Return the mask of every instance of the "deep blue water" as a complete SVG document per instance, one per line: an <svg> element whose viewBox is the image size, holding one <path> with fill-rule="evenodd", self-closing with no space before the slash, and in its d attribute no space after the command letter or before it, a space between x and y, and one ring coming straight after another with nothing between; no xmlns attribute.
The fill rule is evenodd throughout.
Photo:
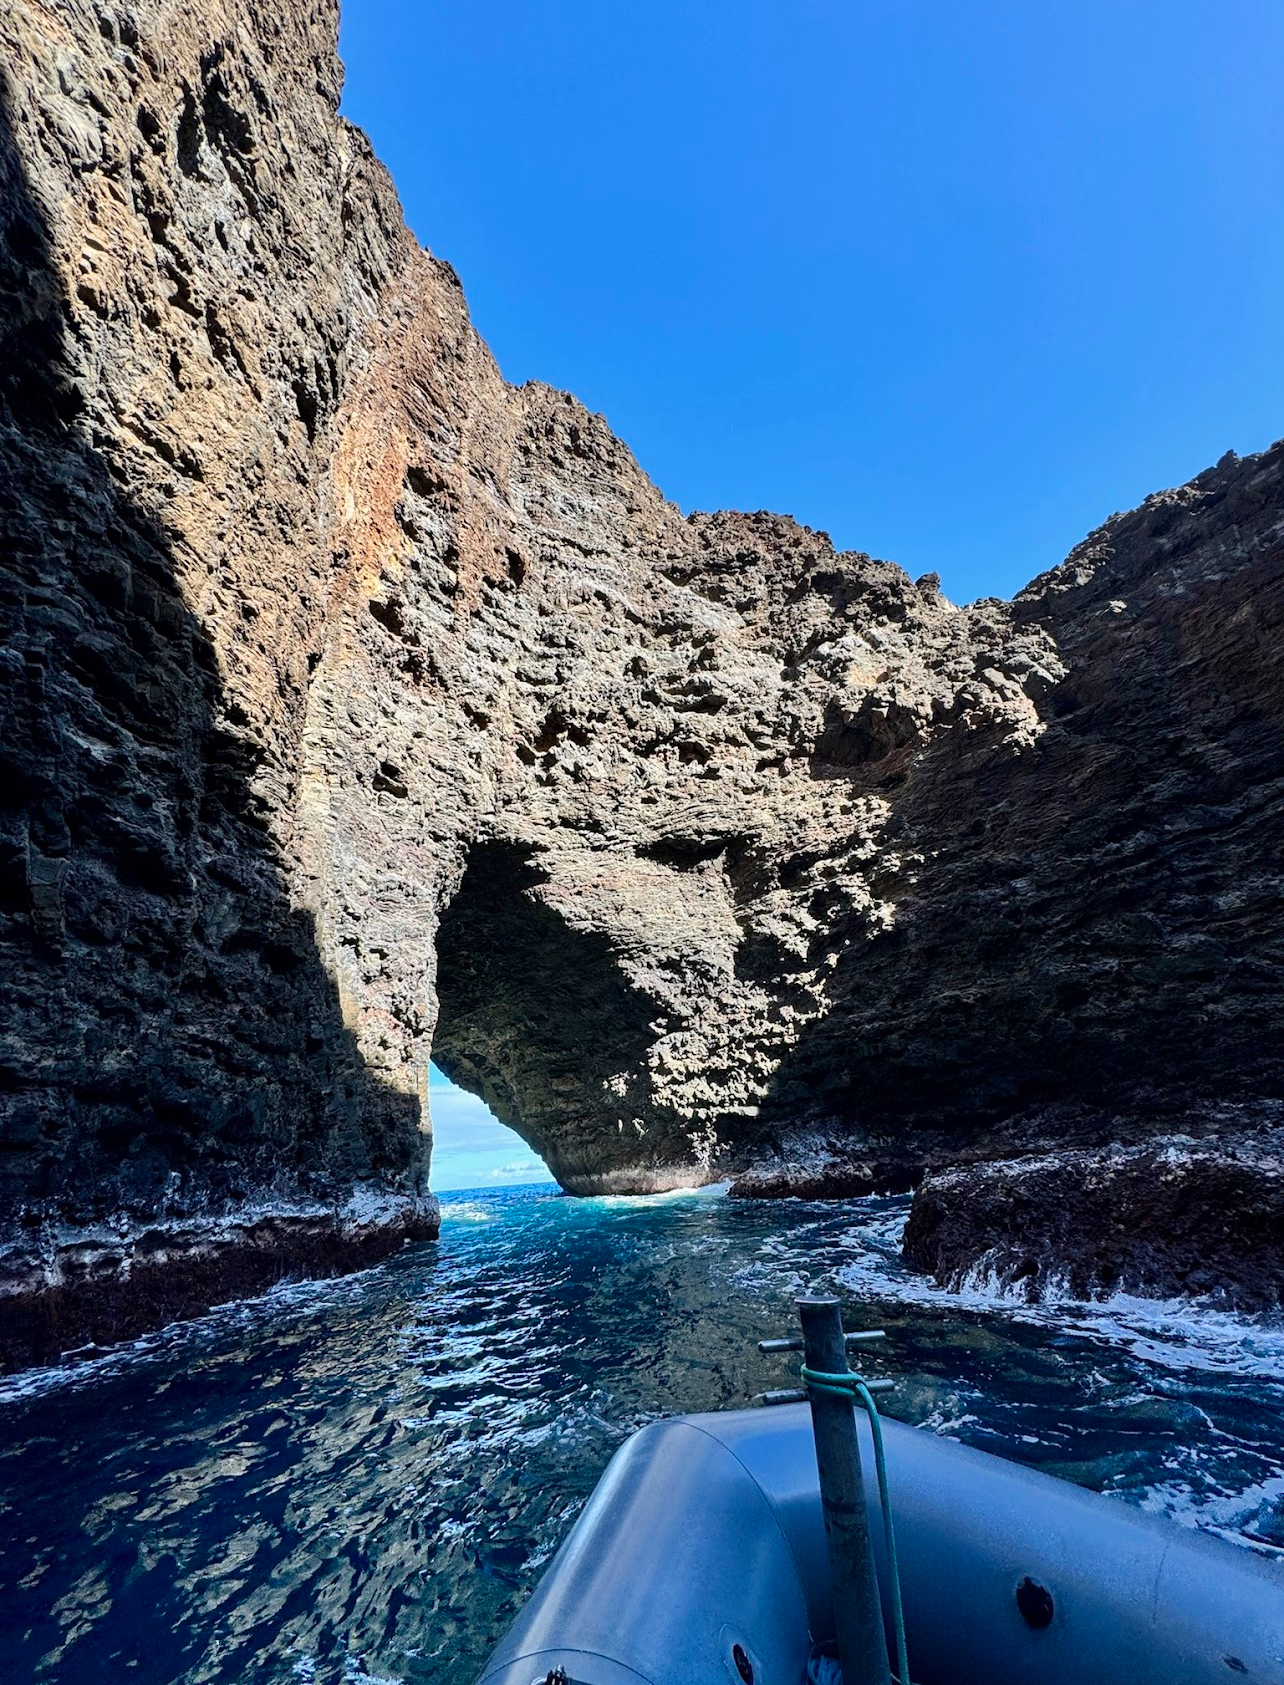
<svg viewBox="0 0 1284 1685"><path fill-rule="evenodd" d="M8 1682L279 1685L468 1682L540 1573L616 1447L640 1423L675 1411L740 1406L765 1387L788 1383L784 1363L757 1354L756 1340L788 1329L797 1291L834 1286L847 1300L848 1326L885 1325L892 1337L873 1367L899 1380L890 1413L1264 1547L1284 1547L1284 1322L1132 1301L1026 1310L979 1290L959 1297L927 1289L896 1260L904 1199L828 1205L738 1203L711 1192L644 1200L575 1201L535 1188L446 1197L442 1238L355 1279L290 1288L176 1328L77 1371L22 1376L0 1392L0 1678Z"/></svg>

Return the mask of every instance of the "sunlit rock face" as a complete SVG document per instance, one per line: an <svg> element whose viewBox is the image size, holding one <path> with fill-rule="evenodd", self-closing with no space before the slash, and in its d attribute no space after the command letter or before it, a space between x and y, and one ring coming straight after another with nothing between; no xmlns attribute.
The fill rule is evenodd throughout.
<svg viewBox="0 0 1284 1685"><path fill-rule="evenodd" d="M11 1284L45 1289L133 1269L142 1236L271 1211L395 1242L429 1230L427 1057L488 1100L574 1192L659 1189L743 1172L742 1192L864 1185L1048 1136L1100 1137L1279 1093L1281 452L1233 460L1107 526L1014 601L954 607L937 588L773 514L680 515L598 417L545 386L507 387L471 324L454 272L416 246L364 137L339 118L334 7L321 3L34 7L5 11L3 610L4 1208Z"/></svg>
<svg viewBox="0 0 1284 1685"><path fill-rule="evenodd" d="M601 468L563 449L559 505L594 511L594 564L567 557L541 621L546 667L523 666L508 700L477 705L507 720L500 796L438 933L439 1058L536 1144L568 1188L648 1188L742 1171L739 1192L849 1192L910 1182L921 1167L1056 1142L1141 1136L1179 1115L1193 1128L1212 1102L1255 1107L1279 1093L1280 830L1283 451L1220 467L1112 522L1014 601L953 608L935 588L774 517L723 515L670 524L647 558L638 556L638 514L605 531ZM637 486L628 504L667 514Z"/></svg>

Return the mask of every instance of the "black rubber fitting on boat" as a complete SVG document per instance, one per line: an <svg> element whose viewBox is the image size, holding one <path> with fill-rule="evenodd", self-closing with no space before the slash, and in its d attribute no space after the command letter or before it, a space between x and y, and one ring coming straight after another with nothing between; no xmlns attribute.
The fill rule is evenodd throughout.
<svg viewBox="0 0 1284 1685"><path fill-rule="evenodd" d="M1016 1601L1019 1612L1032 1629L1044 1629L1051 1624L1054 1614L1054 1601L1048 1589L1028 1576L1021 1581L1016 1590Z"/></svg>

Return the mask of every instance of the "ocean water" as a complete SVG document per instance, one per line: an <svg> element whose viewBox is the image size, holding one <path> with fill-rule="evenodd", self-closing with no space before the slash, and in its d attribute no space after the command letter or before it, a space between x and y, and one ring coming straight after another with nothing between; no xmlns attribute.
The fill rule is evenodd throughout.
<svg viewBox="0 0 1284 1685"><path fill-rule="evenodd" d="M792 1298L802 1290L837 1289L850 1326L885 1326L891 1338L867 1367L898 1380L889 1413L1218 1532L1244 1548L1284 1553L1284 1321L1136 1300L1024 1307L978 1285L957 1296L934 1290L900 1266L896 1247L908 1200L874 1199L835 1205L739 1203L712 1191L650 1199L570 1200L544 1187L446 1196L441 1240L344 1282L295 1286L172 1329L74 1371L42 1371L0 1385L0 1677L9 1685L33 1681L275 1685L467 1685L531 1588L615 1449L636 1426L672 1412L742 1406L764 1387L789 1384L787 1360L762 1358L756 1340L791 1330Z"/></svg>

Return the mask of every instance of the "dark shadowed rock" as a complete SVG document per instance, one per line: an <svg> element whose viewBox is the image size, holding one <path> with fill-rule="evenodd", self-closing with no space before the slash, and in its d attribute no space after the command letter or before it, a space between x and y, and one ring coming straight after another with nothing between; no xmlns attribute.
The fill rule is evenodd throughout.
<svg viewBox="0 0 1284 1685"><path fill-rule="evenodd" d="M1138 1146L1064 1152L931 1173L919 1184L902 1244L906 1261L955 1291L970 1281L1022 1288L1033 1301L1050 1291L1079 1298L1102 1297L1119 1290L1149 1296L1211 1297L1219 1303L1245 1310L1273 1309L1284 1303L1284 1131L1249 1136L1167 1137Z"/></svg>
<svg viewBox="0 0 1284 1685"><path fill-rule="evenodd" d="M349 255L334 205L292 193L284 136L335 132L336 68L304 14L264 25L273 41L220 42L217 23L174 11L147 33L131 15L72 5L55 16L21 6L4 12L0 103L0 1283L0 1363L45 1361L87 1340L106 1343L293 1275L351 1269L437 1231L416 1088L364 1056L298 883L290 842L307 629L319 629L329 568L316 537L321 416L295 387L339 366L370 254ZM332 146L321 170L335 180L344 163Z"/></svg>
<svg viewBox="0 0 1284 1685"><path fill-rule="evenodd" d="M391 1198L338 1212L319 1207L309 1213L297 1200L274 1212L241 1205L231 1213L183 1221L170 1216L122 1232L120 1225L82 1226L47 1258L33 1260L26 1290L20 1273L9 1275L10 1290L0 1303L0 1369L52 1363L97 1351L235 1299L257 1295L284 1281L331 1276L368 1268L407 1246L437 1236L436 1210Z"/></svg>

